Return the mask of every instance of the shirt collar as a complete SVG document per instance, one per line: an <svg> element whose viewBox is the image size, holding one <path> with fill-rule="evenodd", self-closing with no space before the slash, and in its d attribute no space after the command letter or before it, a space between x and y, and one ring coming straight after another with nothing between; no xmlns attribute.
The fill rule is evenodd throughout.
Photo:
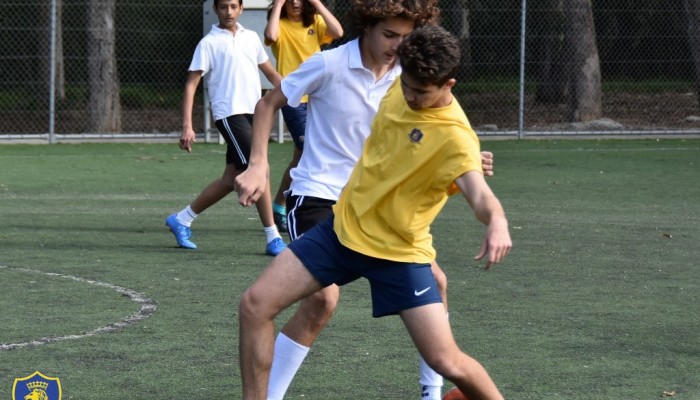
<svg viewBox="0 0 700 400"><path fill-rule="evenodd" d="M219 34L226 33L224 34L229 34L231 33L227 30L219 28L218 23L212 25L211 32L215 34ZM236 33L245 31L246 30L239 22L236 23L237 29Z"/></svg>
<svg viewBox="0 0 700 400"><path fill-rule="evenodd" d="M364 68L361 57L359 43L359 38L357 38L348 43L349 54L348 52L349 66L351 69L356 68Z"/></svg>

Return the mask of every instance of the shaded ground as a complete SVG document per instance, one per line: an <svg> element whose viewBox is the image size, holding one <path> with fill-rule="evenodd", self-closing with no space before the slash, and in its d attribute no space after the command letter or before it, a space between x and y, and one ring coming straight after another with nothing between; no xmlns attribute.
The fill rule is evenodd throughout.
<svg viewBox="0 0 700 400"><path fill-rule="evenodd" d="M658 129L681 130L700 130L700 122L687 122L688 116L700 116L697 98L693 92L687 94L672 92L666 93L646 94L619 92L604 93L603 102L603 117L623 124L626 130L645 130ZM465 96L459 99L473 126L477 128L484 125L496 125L499 130L512 130L518 128L518 98L516 94L501 93L487 94L481 93L474 96ZM567 120L567 109L565 104L536 104L533 96L527 96L525 103L525 130L557 130L570 128L570 124Z"/></svg>

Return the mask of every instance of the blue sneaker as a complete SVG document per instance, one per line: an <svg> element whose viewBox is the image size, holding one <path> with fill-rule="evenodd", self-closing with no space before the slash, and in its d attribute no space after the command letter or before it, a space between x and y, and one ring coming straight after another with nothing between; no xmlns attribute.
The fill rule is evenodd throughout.
<svg viewBox="0 0 700 400"><path fill-rule="evenodd" d="M196 244L189 240L191 236L191 232L190 228L185 226L178 221L175 213L166 218L165 223L174 235L177 241L178 246L182 248L191 249L195 249L197 248Z"/></svg>
<svg viewBox="0 0 700 400"><path fill-rule="evenodd" d="M283 238L278 237L267 243L266 248L266 253L267 255L276 256L284 250L287 246L287 244L281 239Z"/></svg>

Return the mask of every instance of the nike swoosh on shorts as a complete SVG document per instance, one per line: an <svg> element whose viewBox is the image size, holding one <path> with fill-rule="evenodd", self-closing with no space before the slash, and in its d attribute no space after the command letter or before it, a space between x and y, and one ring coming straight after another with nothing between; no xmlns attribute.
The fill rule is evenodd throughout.
<svg viewBox="0 0 700 400"><path fill-rule="evenodd" d="M429 290L430 290L430 287L428 287L420 291L416 290L414 290L414 295L416 296L420 296L425 293Z"/></svg>

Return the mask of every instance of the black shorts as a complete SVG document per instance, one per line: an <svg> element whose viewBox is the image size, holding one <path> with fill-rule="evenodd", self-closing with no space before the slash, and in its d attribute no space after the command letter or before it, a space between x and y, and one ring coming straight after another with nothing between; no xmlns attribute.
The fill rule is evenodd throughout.
<svg viewBox="0 0 700 400"><path fill-rule="evenodd" d="M333 214L332 207L337 201L308 196L299 196L289 195L286 199L286 205L288 213L287 218L288 233L291 240L295 240L309 230Z"/></svg>
<svg viewBox="0 0 700 400"><path fill-rule="evenodd" d="M215 121L215 125L227 144L226 161L227 164L234 164L237 170L245 170L248 166L251 149L252 128L253 114L237 114Z"/></svg>

